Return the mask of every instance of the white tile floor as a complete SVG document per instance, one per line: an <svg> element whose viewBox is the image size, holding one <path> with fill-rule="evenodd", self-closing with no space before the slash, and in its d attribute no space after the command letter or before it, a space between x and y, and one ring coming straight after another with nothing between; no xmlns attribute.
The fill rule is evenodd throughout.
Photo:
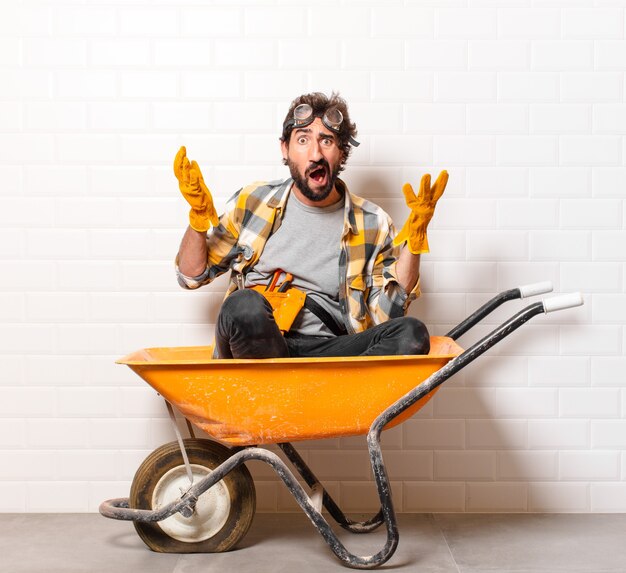
<svg viewBox="0 0 626 573"><path fill-rule="evenodd" d="M348 571L336 559L303 514L257 514L253 526L236 551L220 554L175 555L153 553L144 546L130 523L108 520L96 514L0 514L0 570L12 573L124 573L185 573L234 572L238 573ZM399 571L450 573L514 572L519 573L622 573L626 572L626 514L512 514L404 514L399 516L400 544L396 553L383 568ZM383 546L385 534L381 531L364 535L341 534L341 538L351 551L363 554L375 553Z"/></svg>

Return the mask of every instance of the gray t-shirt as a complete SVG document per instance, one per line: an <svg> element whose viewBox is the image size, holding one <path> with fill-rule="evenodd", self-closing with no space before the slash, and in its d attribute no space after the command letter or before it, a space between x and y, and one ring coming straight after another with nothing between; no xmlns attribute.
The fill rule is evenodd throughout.
<svg viewBox="0 0 626 573"><path fill-rule="evenodd" d="M332 205L325 207L314 207L303 205L292 191L288 198L280 227L269 238L258 262L246 275L245 286L266 285L277 268L294 275L293 286L305 292L336 319L339 324L343 324L338 298L339 282L339 257L344 220L344 198ZM302 309L290 331L304 335L323 336L333 336L332 332L312 313L306 309Z"/></svg>

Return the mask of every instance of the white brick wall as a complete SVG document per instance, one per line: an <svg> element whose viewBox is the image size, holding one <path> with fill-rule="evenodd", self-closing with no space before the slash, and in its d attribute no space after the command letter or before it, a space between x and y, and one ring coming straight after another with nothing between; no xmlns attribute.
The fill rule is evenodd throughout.
<svg viewBox="0 0 626 573"><path fill-rule="evenodd" d="M401 183L447 167L451 181L431 226L431 254L422 258L422 297L410 310L440 335L500 290L539 280L552 280L556 291L584 291L586 307L534 320L457 376L415 418L386 434L382 443L399 511L617 512L626 509L626 0L444 2L345 0L334 2L215 1L139 3L44 0L0 5L0 258L3 270L0 286L0 511L96 511L101 499L127 495L134 471L151 449L172 438L163 406L152 389L113 360L140 347L209 343L226 282L222 280L194 295L178 289L171 264L186 223L186 208L171 173L172 158L181 143L200 163L220 209L235 190L250 181L284 176L277 142L281 120L291 99L302 92L338 90L349 100L363 146L355 150L344 176L355 192L381 203L401 225L406 211L400 192ZM376 500L363 439L347 439L301 444L303 455L347 511L374 511ZM260 511L296 511L295 504L268 468L254 467ZM523 305L512 305L460 340L466 346ZM329 12L342 26L330 26Z"/></svg>

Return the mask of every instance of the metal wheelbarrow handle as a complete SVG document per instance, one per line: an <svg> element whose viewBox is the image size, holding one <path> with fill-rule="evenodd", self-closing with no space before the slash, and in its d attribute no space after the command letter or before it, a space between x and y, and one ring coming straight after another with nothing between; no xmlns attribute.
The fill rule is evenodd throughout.
<svg viewBox="0 0 626 573"><path fill-rule="evenodd" d="M370 434L375 431L380 437L380 432L390 421L427 394L431 392L453 375L536 315L575 307L585 304L581 292L560 295L529 305L457 356L408 393L382 412L370 427ZM500 297L495 297L492 302Z"/></svg>
<svg viewBox="0 0 626 573"><path fill-rule="evenodd" d="M498 294L474 312L445 335L456 340L497 308L507 301L526 298L532 296L552 292L553 286L551 281L544 281L525 285L504 291Z"/></svg>

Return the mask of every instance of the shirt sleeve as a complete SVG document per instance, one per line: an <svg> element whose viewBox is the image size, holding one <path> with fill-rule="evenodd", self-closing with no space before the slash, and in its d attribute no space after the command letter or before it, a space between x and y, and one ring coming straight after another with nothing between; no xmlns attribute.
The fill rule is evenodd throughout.
<svg viewBox="0 0 626 573"><path fill-rule="evenodd" d="M207 266L203 273L195 277L186 276L180 271L177 256L175 262L177 281L182 288L189 289L196 289L211 282L216 278L229 270L231 263L239 254L238 240L241 223L240 209L237 204L241 189L228 202L226 211L220 218L219 224L208 232L206 240L208 253Z"/></svg>
<svg viewBox="0 0 626 573"><path fill-rule="evenodd" d="M367 303L370 313L376 325L392 318L400 317L405 315L411 302L421 294L419 277L411 292L407 293L398 281L396 267L401 247L392 245L395 234L395 230L391 222L387 220L387 225L383 228L380 241L381 247L376 256L372 273L372 282Z"/></svg>
<svg viewBox="0 0 626 573"><path fill-rule="evenodd" d="M176 257L175 266L176 273L178 284L183 288L190 290L196 289L203 285L203 284L207 284L207 280L209 272L208 266L203 273L195 277L190 277L182 273L179 268L178 261L178 256Z"/></svg>

